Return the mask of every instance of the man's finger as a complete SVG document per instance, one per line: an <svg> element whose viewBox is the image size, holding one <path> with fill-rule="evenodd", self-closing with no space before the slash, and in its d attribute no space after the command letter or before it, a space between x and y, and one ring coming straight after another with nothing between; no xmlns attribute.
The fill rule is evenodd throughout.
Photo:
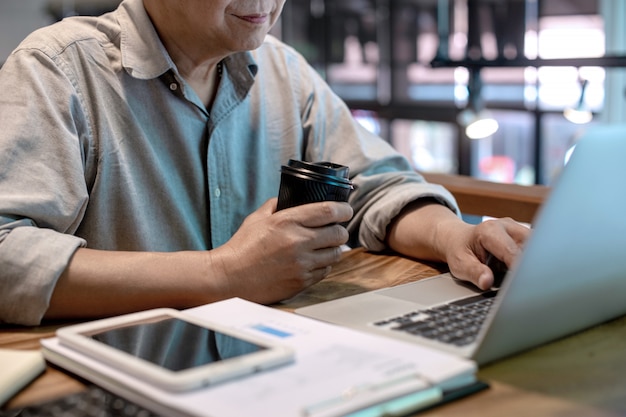
<svg viewBox="0 0 626 417"><path fill-rule="evenodd" d="M342 202L326 201L328 202L311 203L285 209L277 213L291 216L292 219L305 227L313 228L320 227L335 223L341 223L349 221L352 217L353 213L352 207L347 203Z"/></svg>

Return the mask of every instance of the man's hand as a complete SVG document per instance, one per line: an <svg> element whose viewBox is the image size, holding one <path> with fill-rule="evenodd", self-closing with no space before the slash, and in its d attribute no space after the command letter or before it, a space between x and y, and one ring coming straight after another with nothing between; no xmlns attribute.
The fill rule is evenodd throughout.
<svg viewBox="0 0 626 417"><path fill-rule="evenodd" d="M349 221L353 214L352 208L346 203L332 202L313 203L290 208L276 212L276 199L271 199L256 211L248 216L240 228L227 243L211 252L212 276L222 277L220 292L263 303L269 303L288 298L326 277L330 272L332 265L338 262L341 256L341 245L347 243L349 236L347 230L339 224Z"/></svg>
<svg viewBox="0 0 626 417"><path fill-rule="evenodd" d="M512 267L516 259L520 256L523 245L530 233L530 229L509 218L488 220L477 225L468 225L464 227L455 228L450 234L445 257L452 275L457 278L469 281L473 283L483 290L489 289L494 283L494 271L488 266L491 255L499 260L508 268Z"/></svg>
<svg viewBox="0 0 626 417"><path fill-rule="evenodd" d="M473 283L483 290L489 289L494 283L494 274L487 264L490 254L510 268L520 254L524 243L531 233L531 229L508 218L491 220L475 225L465 223L446 207L432 202L417 202L402 211L389 228L388 243L390 247L400 253L420 259L437 261L447 263L453 276Z"/></svg>

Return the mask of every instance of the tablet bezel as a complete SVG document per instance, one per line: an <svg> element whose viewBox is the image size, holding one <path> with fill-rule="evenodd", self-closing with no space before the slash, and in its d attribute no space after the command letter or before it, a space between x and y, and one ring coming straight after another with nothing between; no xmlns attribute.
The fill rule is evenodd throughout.
<svg viewBox="0 0 626 417"><path fill-rule="evenodd" d="M160 308L64 327L57 330L56 334L61 343L93 358L169 391L185 391L226 381L234 378L292 362L294 358L294 351L287 346L213 322L191 316L174 309ZM143 323L155 322L161 318L173 318L185 321L201 327L219 332L238 339L264 347L265 349L212 363L177 371L173 371L91 338L91 336L106 331Z"/></svg>

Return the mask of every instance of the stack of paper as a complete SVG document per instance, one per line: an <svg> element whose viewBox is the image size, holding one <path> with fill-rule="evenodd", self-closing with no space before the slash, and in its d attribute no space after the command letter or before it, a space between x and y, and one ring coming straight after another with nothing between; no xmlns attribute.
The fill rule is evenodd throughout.
<svg viewBox="0 0 626 417"><path fill-rule="evenodd" d="M473 362L425 347L333 325L235 298L187 310L186 314L219 322L227 326L289 345L296 351L295 363L251 375L218 385L181 393L165 391L122 371L113 368L60 344L56 338L42 340L44 356L50 361L142 406L164 415L231 417L258 415L278 417L309 416L314 417L343 416L358 412L362 415L378 415L400 413L419 409L440 402L446 390L469 386L475 383L476 366Z"/></svg>

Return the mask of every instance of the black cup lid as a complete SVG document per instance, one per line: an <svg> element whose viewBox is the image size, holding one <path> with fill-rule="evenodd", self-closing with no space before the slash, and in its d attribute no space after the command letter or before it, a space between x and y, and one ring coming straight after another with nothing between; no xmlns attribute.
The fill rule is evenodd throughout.
<svg viewBox="0 0 626 417"><path fill-rule="evenodd" d="M334 163L325 161L319 162L309 162L297 160L290 159L288 162L288 166L294 168L307 170L316 173L328 176L343 178L348 178L349 174L349 167Z"/></svg>

